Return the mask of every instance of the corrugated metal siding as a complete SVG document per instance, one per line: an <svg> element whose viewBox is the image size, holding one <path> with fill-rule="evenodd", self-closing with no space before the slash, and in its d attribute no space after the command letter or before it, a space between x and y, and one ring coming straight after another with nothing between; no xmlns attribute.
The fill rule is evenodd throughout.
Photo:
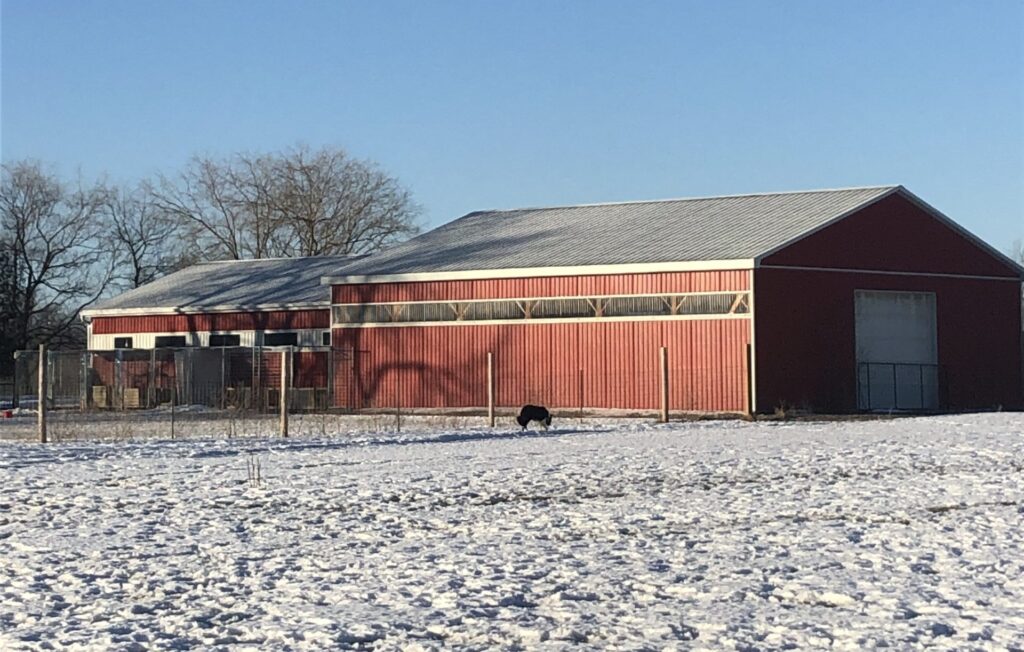
<svg viewBox="0 0 1024 652"><path fill-rule="evenodd" d="M604 275L535 278L413 282L401 283L341 285L332 286L333 303L377 303L411 301L492 299L505 298L527 298L557 296L580 296L610 294L627 294L677 292L739 291L748 289L749 272L745 270L680 272L649 274Z"/></svg>
<svg viewBox="0 0 1024 652"><path fill-rule="evenodd" d="M250 312L104 317L95 317L92 322L93 335L120 333L178 333L202 331L267 330L278 330L330 328L330 309L317 310Z"/></svg>
<svg viewBox="0 0 1024 652"><path fill-rule="evenodd" d="M659 406L658 347L669 347L671 409L676 410L719 411L744 411L746 406L745 353L751 326L747 319L652 321L600 323L521 324L453 327L334 329L334 347L355 351L350 374L335 372L335 400L349 407L480 407L486 405L486 355L489 350L495 357L496 401L502 408L534 403L567 410L582 405L587 408L655 409Z"/></svg>
<svg viewBox="0 0 1024 652"><path fill-rule="evenodd" d="M848 412L857 410L854 314L854 290L881 290L935 293L940 377L940 398L950 410L1022 406L1020 285L1016 282L934 277L760 269L755 271L757 386L758 411L769 412L782 403L823 412Z"/></svg>

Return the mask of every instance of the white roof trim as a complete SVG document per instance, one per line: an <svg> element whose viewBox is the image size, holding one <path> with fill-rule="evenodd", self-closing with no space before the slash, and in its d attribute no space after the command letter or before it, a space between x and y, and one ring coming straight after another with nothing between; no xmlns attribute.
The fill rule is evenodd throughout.
<svg viewBox="0 0 1024 652"><path fill-rule="evenodd" d="M755 267L761 267L763 259L772 255L796 243L821 231L879 201L894 194L900 194L936 219L976 245L980 248L1016 271L1019 277L1024 279L1024 268L1007 256L990 245L901 185L892 187L890 191L863 203L823 224L796 237L772 249L757 256L755 260Z"/></svg>
<svg viewBox="0 0 1024 652"><path fill-rule="evenodd" d="M1020 278L1024 279L1024 267L999 250L995 248L979 237L969 231L964 227L907 189L900 186L901 194L953 230L972 242L981 249L1015 270Z"/></svg>
<svg viewBox="0 0 1024 652"><path fill-rule="evenodd" d="M256 312L289 311L320 309L326 310L330 308L330 300L326 298L323 302L311 303L281 304L240 305L200 306L168 307L151 307L108 309L89 309L81 311L80 315L84 318L126 316L170 315L185 314L197 314L235 312Z"/></svg>
<svg viewBox="0 0 1024 652"><path fill-rule="evenodd" d="M401 282L499 279L644 273L742 270L753 269L755 260L751 259L729 259L723 260L667 262L610 265L516 268L476 270L463 270L373 275L325 276L320 280L323 285L370 284Z"/></svg>

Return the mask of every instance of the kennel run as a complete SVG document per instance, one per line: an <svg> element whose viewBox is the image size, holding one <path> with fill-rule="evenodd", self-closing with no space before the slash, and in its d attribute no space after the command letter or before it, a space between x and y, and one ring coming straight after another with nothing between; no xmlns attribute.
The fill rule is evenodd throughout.
<svg viewBox="0 0 1024 652"><path fill-rule="evenodd" d="M331 408L482 408L488 402L487 357L492 358L496 405L509 408L532 402L558 408L657 410L661 399L659 350L667 349L670 409L702 412L770 412L781 405L823 412L1010 408L1022 405L1020 267L901 186L875 187L471 213L378 254L359 258L334 257L213 263L189 268L87 310L92 350L289 346L300 352L325 346L331 353L327 398ZM296 373L316 358L296 362Z"/></svg>
<svg viewBox="0 0 1024 652"><path fill-rule="evenodd" d="M189 405L241 411L270 412L279 410L283 355L290 358L284 375L289 390L287 400L292 411L326 411L330 406L331 371L334 355L328 347L311 347L295 350L285 347L240 347L127 349L80 351L46 351L44 392L49 407L57 409L101 410L148 409L171 405ZM39 351L20 351L16 354L13 399L13 405L34 405L38 393Z"/></svg>

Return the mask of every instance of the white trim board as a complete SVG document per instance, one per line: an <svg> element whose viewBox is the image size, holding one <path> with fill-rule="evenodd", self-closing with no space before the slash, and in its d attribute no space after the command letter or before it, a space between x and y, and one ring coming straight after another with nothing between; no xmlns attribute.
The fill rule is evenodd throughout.
<svg viewBox="0 0 1024 652"><path fill-rule="evenodd" d="M749 294L749 290L728 290L726 291L689 292L659 292L632 294L614 294L610 295L596 294L516 297L469 299L445 299L402 301L388 301L357 303L332 303L331 307L381 306L433 304L493 303L512 301L572 300L650 298L665 298L689 296L734 296L740 294Z"/></svg>
<svg viewBox="0 0 1024 652"><path fill-rule="evenodd" d="M722 260L620 264L552 267L512 268L476 270L462 270L372 275L328 276L321 277L321 284L328 285L375 284L402 282L468 280L482 280L570 276L607 275L676 272L713 271L740 271L754 268L754 259L730 259Z"/></svg>
<svg viewBox="0 0 1024 652"><path fill-rule="evenodd" d="M420 327L451 327L505 325L530 325L584 323L656 322L667 321L691 321L733 319L750 319L750 313L727 313L725 314L690 315L664 315L578 318L546 318L487 320L471 320L436 322L392 322L370 323L334 323L331 328L337 330L371 328Z"/></svg>

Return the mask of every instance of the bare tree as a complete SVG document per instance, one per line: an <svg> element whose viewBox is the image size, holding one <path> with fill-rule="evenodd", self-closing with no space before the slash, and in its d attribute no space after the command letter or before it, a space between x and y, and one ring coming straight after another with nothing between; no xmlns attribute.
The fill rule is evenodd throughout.
<svg viewBox="0 0 1024 652"><path fill-rule="evenodd" d="M197 156L177 178L161 177L154 193L156 206L176 217L191 232L200 258L252 258L359 253L368 253L415 233L419 207L413 202L409 191L371 162L353 159L343 150L331 147L314 151L302 146L277 154L241 154L222 160Z"/></svg>
<svg viewBox="0 0 1024 652"><path fill-rule="evenodd" d="M109 218L111 247L117 263L115 281L118 286L129 289L139 287L177 268L183 257L178 223L153 201L153 193L148 185L144 184L134 189L110 188L105 197L104 208Z"/></svg>
<svg viewBox="0 0 1024 652"><path fill-rule="evenodd" d="M253 209L245 203L234 186L233 171L229 164L206 158L195 157L176 179L161 176L153 194L155 204L169 215L175 216L191 234L200 258L260 258L266 256L266 251L248 240L247 236L252 230L250 213Z"/></svg>
<svg viewBox="0 0 1024 652"><path fill-rule="evenodd" d="M40 343L60 344L82 336L76 315L101 295L113 275L114 260L105 246L103 205L107 193L101 186L71 188L43 170L37 162L24 161L3 166L0 184L0 229L5 235L4 241L7 311L5 329L6 345L16 350Z"/></svg>
<svg viewBox="0 0 1024 652"><path fill-rule="evenodd" d="M341 149L324 149L313 151L299 146L274 160L272 203L279 222L274 246L278 255L297 256L369 253L416 233L415 219L419 212L410 194L395 178L388 175L371 162L352 159Z"/></svg>
<svg viewBox="0 0 1024 652"><path fill-rule="evenodd" d="M1020 265L1024 266L1024 240L1020 239L1015 239L1008 253L1011 258Z"/></svg>

